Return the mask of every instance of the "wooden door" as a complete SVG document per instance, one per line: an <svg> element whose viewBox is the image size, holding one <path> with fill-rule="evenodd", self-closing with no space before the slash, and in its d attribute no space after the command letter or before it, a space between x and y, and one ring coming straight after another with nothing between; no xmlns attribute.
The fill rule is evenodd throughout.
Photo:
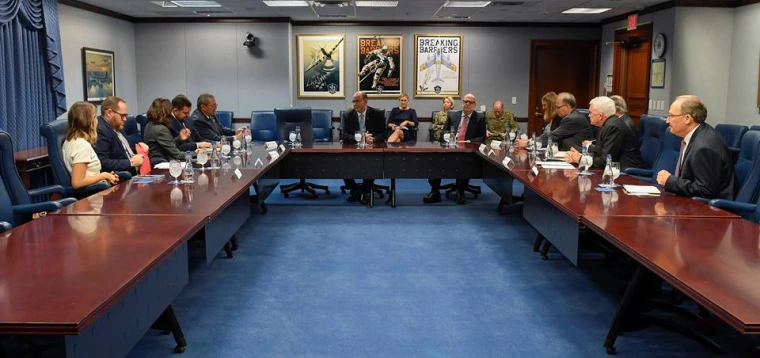
<svg viewBox="0 0 760 358"><path fill-rule="evenodd" d="M650 78L652 23L641 25L635 30L629 31L622 29L616 30L613 66L613 93L622 96L626 101L629 114L637 125L640 116L648 112Z"/></svg>
<svg viewBox="0 0 760 358"><path fill-rule="evenodd" d="M544 94L550 91L557 93L564 92L572 93L576 98L579 108L587 108L589 101L597 95L598 91L599 65L599 42L582 40L532 40L531 45L531 54L528 125L528 133L540 132L543 121L543 114L541 104L541 99Z"/></svg>

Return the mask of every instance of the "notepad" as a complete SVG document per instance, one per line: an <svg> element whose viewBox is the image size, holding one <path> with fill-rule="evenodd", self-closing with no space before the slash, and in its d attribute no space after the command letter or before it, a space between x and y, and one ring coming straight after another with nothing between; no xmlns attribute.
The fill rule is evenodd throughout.
<svg viewBox="0 0 760 358"><path fill-rule="evenodd" d="M650 196L656 196L660 195L660 191L657 187L649 185L632 185L624 184L623 187L624 192L629 195Z"/></svg>
<svg viewBox="0 0 760 358"><path fill-rule="evenodd" d="M572 164L564 162L548 161L540 161L536 162L536 164L541 166L546 169L575 169L575 168Z"/></svg>

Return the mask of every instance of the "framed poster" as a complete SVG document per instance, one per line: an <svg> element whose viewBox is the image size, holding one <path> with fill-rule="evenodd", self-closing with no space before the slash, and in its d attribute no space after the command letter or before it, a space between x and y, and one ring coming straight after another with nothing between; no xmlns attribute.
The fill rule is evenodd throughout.
<svg viewBox="0 0 760 358"><path fill-rule="evenodd" d="M653 59L651 64L651 68L650 87L653 88L664 88L665 76L665 59Z"/></svg>
<svg viewBox="0 0 760 358"><path fill-rule="evenodd" d="M115 95L115 75L114 52L110 51L84 47L82 51L83 80L84 100L93 103L101 103L106 97Z"/></svg>
<svg viewBox="0 0 760 358"><path fill-rule="evenodd" d="M402 92L403 86L402 71L403 67L403 35L365 35L359 34L357 38L357 89L372 97L396 97Z"/></svg>
<svg viewBox="0 0 760 358"><path fill-rule="evenodd" d="M462 47L463 35L439 35L415 34L415 58L414 97L427 97L440 98L446 96L461 97L461 81Z"/></svg>
<svg viewBox="0 0 760 358"><path fill-rule="evenodd" d="M325 98L345 98L345 39L344 35L316 35L306 34L296 36L298 69L298 97Z"/></svg>

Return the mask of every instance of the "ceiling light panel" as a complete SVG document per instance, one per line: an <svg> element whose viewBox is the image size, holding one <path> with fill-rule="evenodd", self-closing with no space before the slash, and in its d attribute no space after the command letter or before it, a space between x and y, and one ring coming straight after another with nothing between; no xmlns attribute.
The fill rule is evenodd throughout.
<svg viewBox="0 0 760 358"><path fill-rule="evenodd" d="M358 7L397 7L398 3L398 1L368 1L359 0L355 1L355 6Z"/></svg>
<svg viewBox="0 0 760 358"><path fill-rule="evenodd" d="M177 8L178 6L171 1L151 1L151 3L152 3L159 6L163 8Z"/></svg>
<svg viewBox="0 0 760 358"><path fill-rule="evenodd" d="M561 12L564 14L597 14L606 12L612 9L610 8L572 8Z"/></svg>
<svg viewBox="0 0 760 358"><path fill-rule="evenodd" d="M187 1L183 0L181 1L177 0L179 1L172 1L170 2L180 7L221 7L221 5L215 1L197 1L195 0L191 1Z"/></svg>
<svg viewBox="0 0 760 358"><path fill-rule="evenodd" d="M448 1L442 6L446 7L469 8L482 8L488 6L492 1Z"/></svg>
<svg viewBox="0 0 760 358"><path fill-rule="evenodd" d="M265 0L263 1L267 6L272 7L308 7L309 5L307 1L291 0Z"/></svg>

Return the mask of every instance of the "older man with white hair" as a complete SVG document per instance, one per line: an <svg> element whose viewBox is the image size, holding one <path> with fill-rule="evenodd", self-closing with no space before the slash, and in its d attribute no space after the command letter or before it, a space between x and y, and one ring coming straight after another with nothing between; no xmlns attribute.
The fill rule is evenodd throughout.
<svg viewBox="0 0 760 358"><path fill-rule="evenodd" d="M644 167L640 152L637 137L620 118L616 117L616 110L614 101L608 97L601 96L590 100L589 118L592 125L599 127L597 139L595 145L590 145L588 151L593 155L593 167L605 167L607 154L611 155L613 162L620 162L621 170L632 167L637 168ZM573 148L566 154L565 161L578 164L581 154Z"/></svg>

